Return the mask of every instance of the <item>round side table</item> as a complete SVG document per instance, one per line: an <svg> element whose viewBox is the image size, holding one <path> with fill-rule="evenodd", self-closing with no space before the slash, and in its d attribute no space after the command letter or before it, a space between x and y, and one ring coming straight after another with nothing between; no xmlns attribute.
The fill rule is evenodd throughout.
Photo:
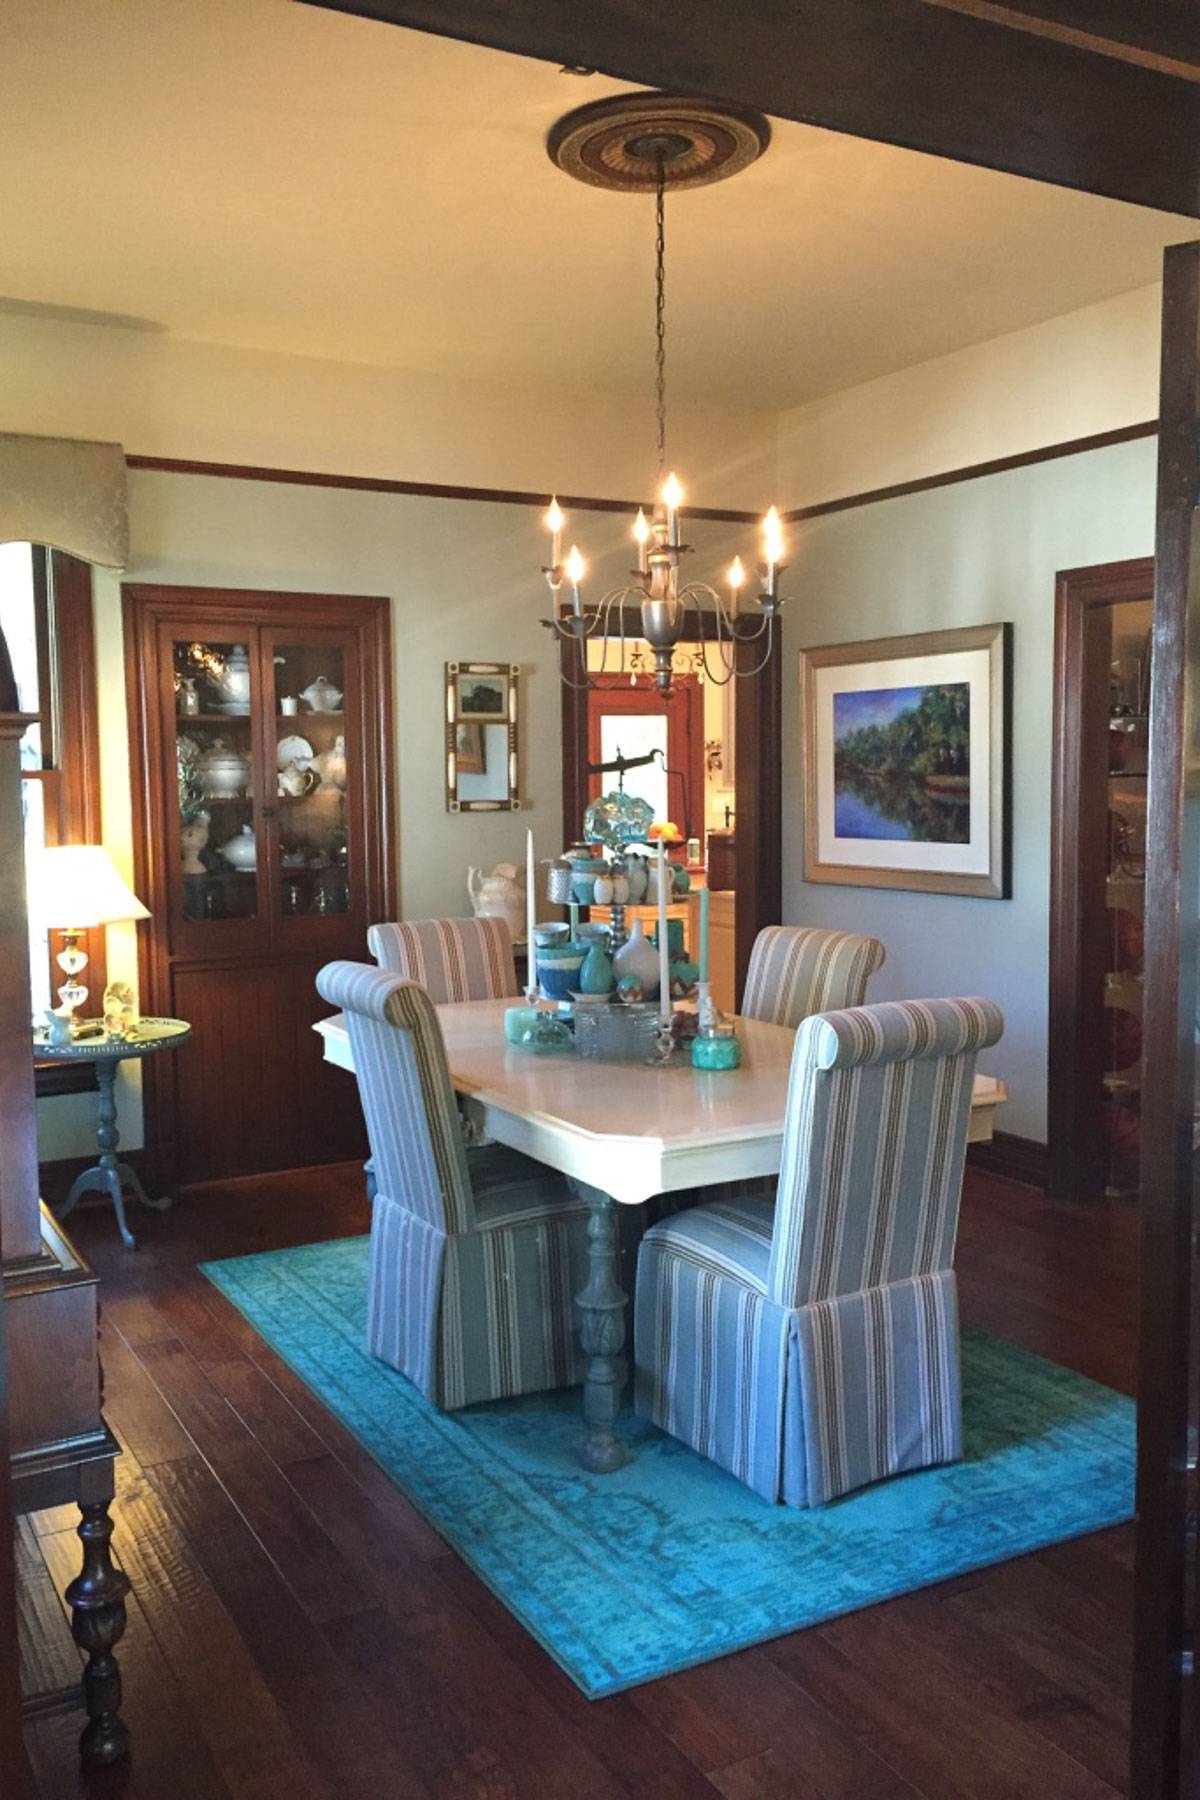
<svg viewBox="0 0 1200 1800"><path fill-rule="evenodd" d="M143 1018L130 1038L116 1038L103 1034L62 1045L49 1044L42 1029L33 1032L33 1051L38 1059L95 1062L98 1085L97 1120L98 1163L79 1174L55 1216L61 1221L69 1214L84 1193L95 1190L109 1194L114 1206L120 1235L127 1248L136 1249L136 1241L127 1224L124 1200L125 1186L142 1205L163 1212L172 1204L169 1198L150 1199L134 1169L119 1160L116 1153L119 1139L114 1088L117 1066L121 1061L143 1058L162 1051L176 1049L191 1036L191 1025L176 1019Z"/></svg>

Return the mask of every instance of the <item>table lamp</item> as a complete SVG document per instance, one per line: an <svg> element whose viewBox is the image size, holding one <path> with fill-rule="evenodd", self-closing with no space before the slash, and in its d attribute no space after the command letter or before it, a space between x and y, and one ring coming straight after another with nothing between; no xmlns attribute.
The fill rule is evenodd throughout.
<svg viewBox="0 0 1200 1800"><path fill-rule="evenodd" d="M122 879L106 850L98 845L69 845L43 849L32 861L29 881L31 914L47 926L60 929L65 945L55 958L68 979L58 990L62 1012L70 1023L89 992L78 980L89 959L78 943L83 931L114 923L148 918L151 914Z"/></svg>

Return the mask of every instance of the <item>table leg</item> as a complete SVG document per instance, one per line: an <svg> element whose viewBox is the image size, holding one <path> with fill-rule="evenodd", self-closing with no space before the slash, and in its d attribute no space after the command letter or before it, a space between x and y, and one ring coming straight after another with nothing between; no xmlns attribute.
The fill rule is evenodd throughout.
<svg viewBox="0 0 1200 1800"><path fill-rule="evenodd" d="M105 1767L128 1754L129 1729L120 1717L121 1683L118 1663L113 1651L124 1632L126 1620L125 1598L130 1586L127 1576L113 1565L110 1544L113 1529L106 1500L80 1503L81 1521L77 1531L84 1547L82 1572L67 1586L65 1597L72 1610L72 1632L76 1642L88 1657L83 1676L84 1697L89 1719L80 1739L80 1752L86 1766Z"/></svg>
<svg viewBox="0 0 1200 1800"><path fill-rule="evenodd" d="M626 1451L614 1431L626 1369L619 1355L624 1342L626 1296L620 1285L615 1203L609 1194L579 1181L570 1184L588 1203L589 1278L576 1300L581 1314L580 1337L588 1359L584 1387L584 1414L588 1429L581 1457L584 1468L596 1473L614 1472L626 1462Z"/></svg>
<svg viewBox="0 0 1200 1800"><path fill-rule="evenodd" d="M147 1195L137 1174L128 1164L119 1161L116 1153L119 1142L115 1093L116 1059L97 1060L97 1141L100 1152L99 1162L77 1176L56 1216L61 1221L67 1217L84 1193L91 1191L106 1193L112 1201L121 1238L127 1248L136 1249L136 1241L128 1225L125 1208L124 1187L129 1186L135 1199L154 1211L166 1211L171 1205L170 1198L153 1199Z"/></svg>

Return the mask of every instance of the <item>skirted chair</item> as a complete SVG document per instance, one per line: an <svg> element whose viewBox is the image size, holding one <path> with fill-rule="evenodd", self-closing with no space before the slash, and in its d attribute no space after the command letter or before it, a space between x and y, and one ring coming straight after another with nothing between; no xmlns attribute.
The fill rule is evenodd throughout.
<svg viewBox="0 0 1200 1800"><path fill-rule="evenodd" d="M956 1285L952 1266L976 1054L1002 1035L1001 1011L983 998L884 1003L809 1017L797 1029L777 1199L748 1197L701 1205L653 1226L643 1240L638 1263L635 1324L638 1412L725 1468L767 1500L812 1507L889 1475L960 1458L961 1432Z"/></svg>
<svg viewBox="0 0 1200 1800"><path fill-rule="evenodd" d="M511 937L506 923L500 918L479 917L470 919L439 919L382 923L370 926L367 935L368 946L378 965L419 983L436 1004L515 996L518 992Z"/></svg>
<svg viewBox="0 0 1200 1800"><path fill-rule="evenodd" d="M368 927L367 945L379 966L420 984L435 1004L465 1002L518 995L511 935L504 920L493 916L467 919L437 919L380 923ZM373 1158L364 1165L368 1198L374 1200L376 1185Z"/></svg>
<svg viewBox="0 0 1200 1800"><path fill-rule="evenodd" d="M587 1279L587 1209L558 1174L506 1147L466 1148L440 1027L430 996L416 983L368 965L345 961L326 965L316 979L321 997L345 1013L375 1170L367 1334L370 1352L409 1378L431 1403L447 1411L481 1401L575 1384L583 1378L582 1356L576 1345L574 1298Z"/></svg>
<svg viewBox="0 0 1200 1800"><path fill-rule="evenodd" d="M813 1013L858 1006L864 1002L867 981L885 960L884 946L877 938L830 929L771 926L759 931L752 948L741 1009L744 1016L794 1028Z"/></svg>

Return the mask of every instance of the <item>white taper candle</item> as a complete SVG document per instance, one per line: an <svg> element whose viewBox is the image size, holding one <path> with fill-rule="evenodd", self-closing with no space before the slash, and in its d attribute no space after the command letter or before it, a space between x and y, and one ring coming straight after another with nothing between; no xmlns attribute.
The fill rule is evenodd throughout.
<svg viewBox="0 0 1200 1800"><path fill-rule="evenodd" d="M527 829L526 864L527 908L527 991L532 996L536 995L538 984L534 925L536 913L536 886L533 829Z"/></svg>

